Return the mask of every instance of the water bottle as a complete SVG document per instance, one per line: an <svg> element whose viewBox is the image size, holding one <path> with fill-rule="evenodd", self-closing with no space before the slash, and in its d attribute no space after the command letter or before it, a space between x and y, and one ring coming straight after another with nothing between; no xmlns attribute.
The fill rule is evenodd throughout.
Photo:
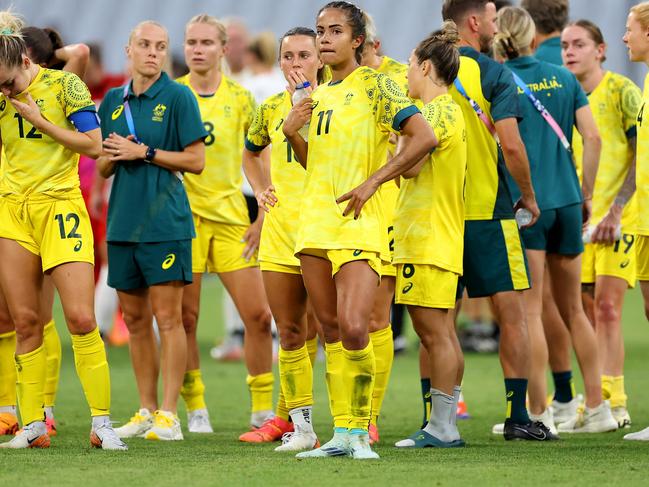
<svg viewBox="0 0 649 487"><path fill-rule="evenodd" d="M311 86L309 81L305 81L304 83L300 83L296 85L296 88L292 96L292 104L295 105L305 98L309 97L311 95L307 92L307 88ZM306 141L308 136L309 124L308 120L307 123L298 131Z"/></svg>
<svg viewBox="0 0 649 487"><path fill-rule="evenodd" d="M582 239L584 244L591 243L592 235L596 227L592 226L588 226L586 230L583 232ZM621 225L618 225L615 231L614 238L617 241L621 239L622 235L621 229Z"/></svg>
<svg viewBox="0 0 649 487"><path fill-rule="evenodd" d="M515 214L515 219L519 228L521 228L527 225L531 222L533 217L532 212L525 208L519 208Z"/></svg>

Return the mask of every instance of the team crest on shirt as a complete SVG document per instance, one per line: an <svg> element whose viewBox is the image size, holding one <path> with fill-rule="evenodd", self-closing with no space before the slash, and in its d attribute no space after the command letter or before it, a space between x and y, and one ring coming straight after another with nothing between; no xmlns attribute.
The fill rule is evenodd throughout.
<svg viewBox="0 0 649 487"><path fill-rule="evenodd" d="M343 104L347 106L350 105L354 96L354 94L350 92L349 94L348 92L345 98L345 103Z"/></svg>
<svg viewBox="0 0 649 487"><path fill-rule="evenodd" d="M42 110L43 110L45 106L45 100L40 98L35 100L34 100L37 105L41 111Z"/></svg>
<svg viewBox="0 0 649 487"><path fill-rule="evenodd" d="M226 118L230 118L231 116L231 108L229 105L225 105L227 106L224 106L224 115Z"/></svg>
<svg viewBox="0 0 649 487"><path fill-rule="evenodd" d="M153 110L152 122L153 121L158 122L162 122L163 120L164 115L167 108L164 104L158 104Z"/></svg>

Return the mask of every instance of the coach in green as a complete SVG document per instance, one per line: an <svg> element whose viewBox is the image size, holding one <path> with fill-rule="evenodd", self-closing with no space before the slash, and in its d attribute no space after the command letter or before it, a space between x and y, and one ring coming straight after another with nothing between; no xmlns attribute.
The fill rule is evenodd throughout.
<svg viewBox="0 0 649 487"><path fill-rule="evenodd" d="M183 286L191 281L191 240L195 235L190 207L182 181L183 172L200 173L204 166L204 142L205 132L196 100L188 88L171 81L162 70L168 50L168 34L164 27L151 20L137 25L130 36L127 52L134 80L125 86L111 90L104 99L99 110L105 150L98 162L103 177L115 175L109 202L107 234L109 271L108 284L117 289L125 321L130 333L130 350L140 398L139 410L126 424L115 430L122 437L142 436L156 440L183 440L176 407L186 365L186 342L181 313ZM163 396L160 405L157 398L158 364L157 348L152 327L153 315L157 320L161 341L161 368L163 383Z"/></svg>

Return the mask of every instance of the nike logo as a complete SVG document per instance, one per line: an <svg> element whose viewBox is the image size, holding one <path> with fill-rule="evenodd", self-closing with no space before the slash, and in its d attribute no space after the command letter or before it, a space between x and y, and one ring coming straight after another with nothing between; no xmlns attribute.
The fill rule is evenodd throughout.
<svg viewBox="0 0 649 487"><path fill-rule="evenodd" d="M330 456L341 456L349 454L345 451L339 448L334 447L330 447L322 450Z"/></svg>
<svg viewBox="0 0 649 487"><path fill-rule="evenodd" d="M537 440L542 441L546 439L547 438L546 434L543 430L539 429L539 434L522 427L514 425L514 429L515 429Z"/></svg>
<svg viewBox="0 0 649 487"><path fill-rule="evenodd" d="M27 440L28 444L30 445L34 442L40 438L40 436L37 436L37 437L30 439Z"/></svg>

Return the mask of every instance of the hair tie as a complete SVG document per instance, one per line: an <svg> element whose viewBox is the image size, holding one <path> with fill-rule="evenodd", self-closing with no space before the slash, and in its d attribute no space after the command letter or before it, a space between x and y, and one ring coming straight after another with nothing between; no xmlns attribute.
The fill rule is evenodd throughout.
<svg viewBox="0 0 649 487"><path fill-rule="evenodd" d="M7 28L0 30L0 35L10 35L14 34L13 30L10 29L10 28Z"/></svg>

